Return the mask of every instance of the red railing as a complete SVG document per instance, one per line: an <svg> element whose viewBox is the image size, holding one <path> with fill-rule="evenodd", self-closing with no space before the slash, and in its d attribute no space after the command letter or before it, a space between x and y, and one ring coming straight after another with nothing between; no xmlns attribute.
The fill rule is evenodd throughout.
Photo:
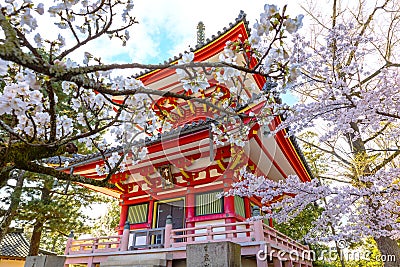
<svg viewBox="0 0 400 267"><path fill-rule="evenodd" d="M91 238L76 240L70 238L67 243L66 251L65 251L67 255L76 254L84 254L102 252L112 252L119 251L121 248L122 235L116 235L118 236L113 236L101 237Z"/></svg>
<svg viewBox="0 0 400 267"><path fill-rule="evenodd" d="M263 223L260 219L256 221L252 221L202 226L179 229L172 229L172 224L167 224L165 228L164 242L163 246L147 244L154 238L147 238L146 245L142 248L153 249L161 247L167 248L174 247L184 247L188 244L209 242L228 241L239 243L255 241L264 241L269 244L274 245L277 249L281 249L288 251L295 250L300 253L309 250L308 246L303 245ZM92 238L77 240L70 238L68 240L65 252L66 255L77 254L85 254L101 252L127 251L130 246L133 249L140 249L140 246L128 245L129 234L138 235L145 230L136 231L139 233L132 232L126 229L122 235L105 237ZM147 229L148 232L153 229ZM135 237L132 242L135 243Z"/></svg>
<svg viewBox="0 0 400 267"><path fill-rule="evenodd" d="M280 248L283 248L289 251L291 251L295 250L299 252L302 252L306 250L308 251L309 247L305 245L303 245L299 243L293 239L285 235L265 224L263 224L263 230L264 240L268 243L272 244Z"/></svg>
<svg viewBox="0 0 400 267"><path fill-rule="evenodd" d="M251 241L254 237L254 231L253 222L240 222L236 223L220 224L179 229L171 229L170 234L166 231L165 240L165 247L179 247L186 246L186 244L206 242L215 241L221 241L244 242ZM166 230L168 229L169 230L167 225Z"/></svg>
<svg viewBox="0 0 400 267"><path fill-rule="evenodd" d="M262 221L249 221L247 222L241 222L225 224L212 225L196 227L180 229L168 229L171 227L166 226L165 241L165 247L179 247L186 246L186 244L219 241L230 241L239 243L243 242L258 241L264 241L274 245L278 248L287 250L285 251L295 250L301 253L306 250L309 250L308 246L303 245L267 225L262 223ZM168 241L168 236L170 237Z"/></svg>

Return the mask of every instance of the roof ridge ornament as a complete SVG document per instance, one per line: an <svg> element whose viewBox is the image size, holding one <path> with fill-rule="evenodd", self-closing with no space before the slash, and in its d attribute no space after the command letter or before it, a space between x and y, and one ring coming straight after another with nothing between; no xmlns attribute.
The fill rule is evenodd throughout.
<svg viewBox="0 0 400 267"><path fill-rule="evenodd" d="M236 20L238 21L242 20L246 20L246 18L247 14L242 10L240 10L238 17Z"/></svg>
<svg viewBox="0 0 400 267"><path fill-rule="evenodd" d="M203 46L205 42L205 26L203 22L201 21L200 21L197 26L197 45Z"/></svg>

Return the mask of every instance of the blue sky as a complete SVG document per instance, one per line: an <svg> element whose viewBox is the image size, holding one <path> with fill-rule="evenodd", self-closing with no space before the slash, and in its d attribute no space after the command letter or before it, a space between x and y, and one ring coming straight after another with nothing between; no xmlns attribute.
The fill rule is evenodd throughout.
<svg viewBox="0 0 400 267"><path fill-rule="evenodd" d="M161 25L159 27L153 28L148 32L148 36L151 40L156 46L152 48L154 52L150 54L151 53L146 53L147 55L145 59L139 58L146 63L155 64L163 62L169 58L175 56L172 53L173 48L179 45L179 40L170 35L167 29ZM135 60L134 56L129 51L125 51L121 53L111 56L110 61L121 61L123 62L131 60Z"/></svg>
<svg viewBox="0 0 400 267"><path fill-rule="evenodd" d="M111 40L106 36L98 41L89 43L83 48L74 53L74 58L80 58L78 62L82 60L84 52L90 52L96 57L101 57L104 62L131 62L158 63L184 51L196 44L196 27L199 21L203 21L206 29L206 38L222 30L235 20L241 10L245 12L251 28L262 11L266 3L275 4L281 7L288 2L288 14L295 16L302 12L298 1L284 0L280 1L252 0L199 0L195 1L179 0L155 0L149 1L137 0L131 13L139 23L132 26L130 30L130 39L125 47L121 47L121 41L115 39ZM40 32L43 38L56 39L59 33L67 40L67 47L69 42L74 42L74 38L65 30L61 30L49 22L49 18L41 15L38 19L39 29L47 29ZM46 10L55 3L51 0L43 0Z"/></svg>

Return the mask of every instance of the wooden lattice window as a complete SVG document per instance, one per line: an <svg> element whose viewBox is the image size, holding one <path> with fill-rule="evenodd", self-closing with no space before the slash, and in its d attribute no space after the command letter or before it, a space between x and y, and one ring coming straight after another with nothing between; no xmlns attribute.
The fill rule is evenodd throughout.
<svg viewBox="0 0 400 267"><path fill-rule="evenodd" d="M243 217L244 218L246 217L245 210L245 203L243 198L239 196L235 195L234 197L235 211L238 215Z"/></svg>
<svg viewBox="0 0 400 267"><path fill-rule="evenodd" d="M130 224L133 224L144 223L148 221L148 203L143 203L141 204L140 204L129 206L128 215L127 221L128 220Z"/></svg>
<svg viewBox="0 0 400 267"><path fill-rule="evenodd" d="M196 214L196 216L215 214L223 213L223 197L219 198L218 195L222 192L220 191L213 191L215 192L210 192L198 194L195 196L196 210L195 208Z"/></svg>

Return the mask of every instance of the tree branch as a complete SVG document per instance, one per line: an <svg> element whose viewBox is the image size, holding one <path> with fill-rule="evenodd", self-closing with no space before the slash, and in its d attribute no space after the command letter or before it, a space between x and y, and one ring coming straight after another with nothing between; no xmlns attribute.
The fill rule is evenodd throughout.
<svg viewBox="0 0 400 267"><path fill-rule="evenodd" d="M385 167L385 165L391 162L400 154L400 150L395 151L392 155L391 155L387 158L381 163L373 169L372 170L371 172L374 174L375 173L384 167Z"/></svg>
<svg viewBox="0 0 400 267"><path fill-rule="evenodd" d="M352 164L348 161L342 157L340 156L334 151L333 150L331 151L320 147L299 137L296 137L297 140L299 140L304 143L320 150L324 152L332 155L336 157L344 163L349 166L352 166Z"/></svg>
<svg viewBox="0 0 400 267"><path fill-rule="evenodd" d="M104 182L100 180L90 179L92 178L86 178L79 175L69 174L59 171L51 167L47 167L37 164L33 162L24 162L26 163L19 166L17 166L17 168L36 173L46 174L61 180L93 185L103 187L107 186L108 187L113 187L113 185Z"/></svg>

